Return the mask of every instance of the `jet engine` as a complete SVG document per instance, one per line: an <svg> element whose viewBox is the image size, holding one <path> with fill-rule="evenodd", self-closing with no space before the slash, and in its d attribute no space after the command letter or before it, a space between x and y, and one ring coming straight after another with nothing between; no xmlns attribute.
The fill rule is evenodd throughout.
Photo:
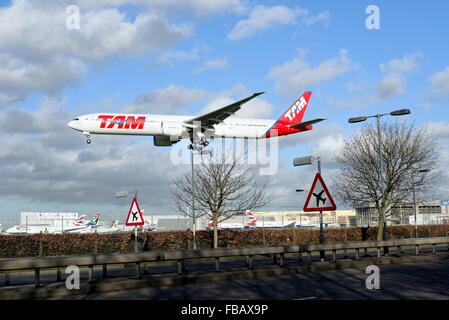
<svg viewBox="0 0 449 320"><path fill-rule="evenodd" d="M168 136L153 136L153 141L155 146L171 146L181 140L181 138L178 138L174 140L172 140L172 138Z"/></svg>

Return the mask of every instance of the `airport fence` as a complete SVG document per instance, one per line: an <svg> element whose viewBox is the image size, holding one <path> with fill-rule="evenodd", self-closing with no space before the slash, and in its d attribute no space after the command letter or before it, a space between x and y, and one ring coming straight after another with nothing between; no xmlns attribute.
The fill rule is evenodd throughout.
<svg viewBox="0 0 449 320"><path fill-rule="evenodd" d="M119 253L129 253L134 252L135 239L133 232L118 232L103 234L46 234L24 235L0 235L0 258L9 258L43 256L56 256ZM319 243L319 230L313 229L256 229L254 230L219 230L219 247L230 248L242 248L247 247L291 245L310 245ZM189 229L185 231L161 232L140 232L138 236L138 243L139 251L172 250L192 249L192 233ZM344 241L365 241L376 240L377 228L368 228L370 229L351 228L325 229L325 242L329 244ZM448 236L449 225L434 225L432 226L418 226L418 238L439 237ZM406 239L415 237L415 226L389 226L388 231L388 239ZM197 247L201 249L213 248L213 231L196 231Z"/></svg>

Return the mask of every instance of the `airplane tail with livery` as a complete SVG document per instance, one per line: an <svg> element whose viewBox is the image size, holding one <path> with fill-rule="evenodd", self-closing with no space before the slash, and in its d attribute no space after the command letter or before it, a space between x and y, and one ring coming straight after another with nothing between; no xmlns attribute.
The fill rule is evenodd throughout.
<svg viewBox="0 0 449 320"><path fill-rule="evenodd" d="M91 226L93 227L97 226L99 221L100 215L100 213L96 213L94 217L86 223L87 226Z"/></svg>
<svg viewBox="0 0 449 320"><path fill-rule="evenodd" d="M282 136L300 132L312 130L312 124L320 122L326 119L319 118L303 122L302 121L310 99L312 92L306 91L289 107L266 133L264 138L269 138L273 136Z"/></svg>
<svg viewBox="0 0 449 320"><path fill-rule="evenodd" d="M110 231L118 231L119 229L119 220L115 220L113 224L110 229L112 230Z"/></svg>
<svg viewBox="0 0 449 320"><path fill-rule="evenodd" d="M81 215L78 219L73 222L73 225L76 227L80 227L85 225L87 217L85 216L87 215Z"/></svg>
<svg viewBox="0 0 449 320"><path fill-rule="evenodd" d="M246 213L246 215L249 219L250 220L245 223L245 228L249 228L254 227L256 226L257 220L253 213L251 211L247 210Z"/></svg>

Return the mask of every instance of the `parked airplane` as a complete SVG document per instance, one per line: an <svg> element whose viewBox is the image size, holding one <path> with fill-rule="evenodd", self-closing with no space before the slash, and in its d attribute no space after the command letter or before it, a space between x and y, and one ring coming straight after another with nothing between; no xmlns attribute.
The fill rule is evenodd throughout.
<svg viewBox="0 0 449 320"><path fill-rule="evenodd" d="M40 225L22 226L24 225L19 226L15 226L10 228L6 230L6 233L11 234L26 234L49 233L55 234L57 233L72 232L76 232L85 229L89 226L97 225L100 215L98 212L93 219L87 221L86 215L81 215L77 220L73 221L72 226L44 226Z"/></svg>
<svg viewBox="0 0 449 320"><path fill-rule="evenodd" d="M226 222L226 219L224 222L218 223L218 227L221 229L241 229L246 228L244 229L254 228L256 224L257 220L254 215L253 213L248 210L247 210L245 214L246 218L246 221L242 220L242 222ZM213 222L214 221L210 220L207 225L207 228L212 229L213 229ZM211 215L208 216L211 218ZM244 219L243 216L242 219Z"/></svg>
<svg viewBox="0 0 449 320"><path fill-rule="evenodd" d="M95 227L91 225L84 229L79 231L81 233L106 233L115 232L119 231L118 222L116 219L111 227Z"/></svg>
<svg viewBox="0 0 449 320"><path fill-rule="evenodd" d="M87 230L91 230L96 228L99 227L99 223L100 213L96 213L94 217L86 222L83 223L81 227L75 229L69 230L65 230L65 232L76 233L82 233L86 231Z"/></svg>
<svg viewBox="0 0 449 320"><path fill-rule="evenodd" d="M319 226L320 225L312 221L306 220L302 220L304 221L298 222L295 225L296 228L318 228Z"/></svg>
<svg viewBox="0 0 449 320"><path fill-rule="evenodd" d="M216 137L227 138L237 138L260 139L269 138L275 136L282 136L312 130L312 125L326 119L320 118L303 122L302 120L311 96L312 92L305 92L276 120L258 119L228 118L240 109L242 105L264 93L260 92L219 109L199 116L160 115L140 114L130 114L98 113L82 115L67 123L70 128L81 132L85 135L87 144L91 143L91 134L132 135L144 135L153 136L155 146L170 146L179 141L186 136L190 137L192 144L208 145L208 139ZM195 146L189 145L190 150Z"/></svg>
<svg viewBox="0 0 449 320"><path fill-rule="evenodd" d="M219 223L219 228L224 229L242 229L265 228L295 228L295 222L289 222L267 221L261 220L263 221L258 221L254 214L251 211L247 210L245 214L247 218L246 222L225 222ZM207 225L208 228L213 228L213 221L209 221Z"/></svg>

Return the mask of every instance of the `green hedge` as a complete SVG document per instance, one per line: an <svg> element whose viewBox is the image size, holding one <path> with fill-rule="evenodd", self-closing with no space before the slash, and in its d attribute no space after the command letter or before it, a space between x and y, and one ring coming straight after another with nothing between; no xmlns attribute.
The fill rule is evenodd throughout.
<svg viewBox="0 0 449 320"><path fill-rule="evenodd" d="M125 253L134 251L134 234L130 232L124 232L107 234L48 234L26 235L0 235L0 258L39 256L53 256L110 253ZM300 244L317 244L319 240L319 230L295 229L287 229L279 230L263 229L238 231L232 230L219 230L219 247L270 246ZM191 248L192 244L192 233L188 231L177 231L175 232L143 232L138 235L139 250L143 251L160 250L175 250ZM330 243L342 241L362 241L362 233L360 228L342 228L338 229L325 229L325 243ZM449 225L435 225L431 226L418 226L419 237L439 237L448 235ZM393 226L388 228L388 239L400 239L414 237L415 230L413 226ZM213 244L213 231L197 231L197 248L211 248ZM368 240L376 240L377 228L370 228L367 233Z"/></svg>

